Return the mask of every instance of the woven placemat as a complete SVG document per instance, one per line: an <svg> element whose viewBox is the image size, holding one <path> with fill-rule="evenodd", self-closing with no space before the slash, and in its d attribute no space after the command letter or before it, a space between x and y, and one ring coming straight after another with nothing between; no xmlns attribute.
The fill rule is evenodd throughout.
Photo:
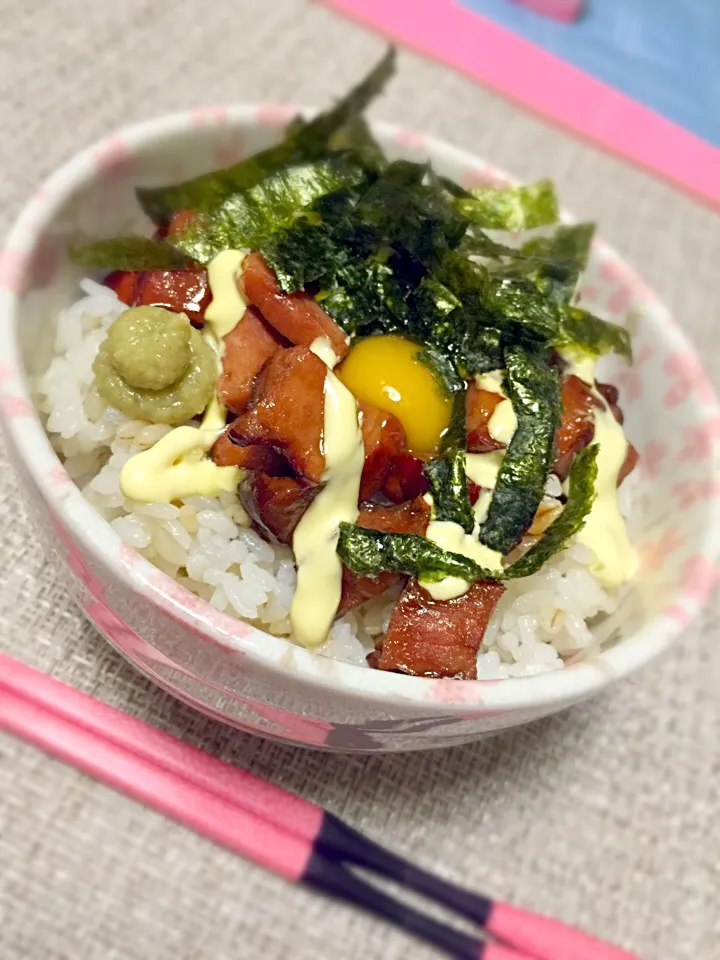
<svg viewBox="0 0 720 960"><path fill-rule="evenodd" d="M524 729L446 753L381 757L340 757L295 750L245 736L199 716L152 687L103 643L73 608L18 505L16 484L3 458L0 492L0 647L25 662L320 803L391 846L463 883L566 919L635 950L648 960L716 960L720 941L720 833L716 825L720 762L720 656L717 603L668 658L588 704ZM11 738L0 738L0 956L5 960L255 960L355 960L430 958L430 952L362 916L285 884ZM0 129L3 135L0 198L3 231L39 180L76 150L118 125L189 105L242 99L324 101L360 74L381 51L380 41L323 11L292 0L177 0L172 5L131 0L122 4L0 0ZM604 233L666 299L705 357L712 376L717 365L717 265L720 260L720 220L667 188L550 130L444 68L403 54L400 75L376 115L445 137L524 177L553 176L567 205L583 218L598 218Z"/></svg>

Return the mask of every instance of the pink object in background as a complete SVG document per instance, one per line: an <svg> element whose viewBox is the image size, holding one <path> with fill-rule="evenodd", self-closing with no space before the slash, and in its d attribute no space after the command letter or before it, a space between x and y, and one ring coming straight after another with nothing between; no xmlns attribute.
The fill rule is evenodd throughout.
<svg viewBox="0 0 720 960"><path fill-rule="evenodd" d="M321 0L325 5L375 29L417 51L449 65L537 115L668 182L715 209L720 208L719 149L628 96L463 4L456 0Z"/></svg>
<svg viewBox="0 0 720 960"><path fill-rule="evenodd" d="M571 22L579 17L583 10L584 4L584 0L513 0L511 1L525 7L539 14L564 22Z"/></svg>

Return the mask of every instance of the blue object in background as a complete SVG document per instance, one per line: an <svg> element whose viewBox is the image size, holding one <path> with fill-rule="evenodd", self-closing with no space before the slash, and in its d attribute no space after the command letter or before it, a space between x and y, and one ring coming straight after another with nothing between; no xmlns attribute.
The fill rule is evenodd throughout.
<svg viewBox="0 0 720 960"><path fill-rule="evenodd" d="M647 106L714 145L720 147L720 0L586 0L586 9L580 19L570 24L558 23L508 0L458 0L462 5L490 18Z"/></svg>

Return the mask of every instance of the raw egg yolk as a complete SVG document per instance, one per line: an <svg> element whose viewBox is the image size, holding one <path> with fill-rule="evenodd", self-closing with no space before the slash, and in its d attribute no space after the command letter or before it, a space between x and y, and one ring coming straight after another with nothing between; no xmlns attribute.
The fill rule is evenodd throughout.
<svg viewBox="0 0 720 960"><path fill-rule="evenodd" d="M405 429L409 450L418 457L428 458L435 453L441 436L448 427L451 414L451 399L444 394L433 372L419 357L422 348L418 344L399 336L383 335L369 337L356 343L338 370L337 375L358 401L368 403L395 415Z"/></svg>

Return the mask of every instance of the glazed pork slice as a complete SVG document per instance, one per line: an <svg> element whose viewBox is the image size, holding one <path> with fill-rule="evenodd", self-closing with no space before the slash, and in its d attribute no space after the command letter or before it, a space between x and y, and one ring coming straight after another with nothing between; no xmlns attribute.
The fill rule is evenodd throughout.
<svg viewBox="0 0 720 960"><path fill-rule="evenodd" d="M369 504L362 504L357 522L359 526L384 532L424 535L430 520L431 511L429 505L419 497L410 502L388 506ZM374 596L378 596L405 579L403 575L391 572L382 572L377 578L365 577L358 577L345 567L343 573L342 597L338 615L343 614Z"/></svg>
<svg viewBox="0 0 720 960"><path fill-rule="evenodd" d="M272 447L285 456L296 474L312 485L320 483L325 469L325 459L321 446L324 423L324 386L327 368L321 359L304 346L276 351L266 363L256 381L255 392L250 408L228 427L231 441L240 446L259 444Z"/></svg>
<svg viewBox="0 0 720 960"><path fill-rule="evenodd" d="M278 543L291 544L294 531L301 518L321 488L317 485L308 485L294 477L272 476L262 472L248 474L240 485L239 494L256 530L269 541Z"/></svg>
<svg viewBox="0 0 720 960"><path fill-rule="evenodd" d="M284 337L294 344L309 347L317 337L328 337L336 355L342 359L348 351L348 338L334 321L311 296L302 292L286 294L280 290L274 273L260 253L254 252L246 256L240 282L248 301L257 307L268 322Z"/></svg>
<svg viewBox="0 0 720 960"><path fill-rule="evenodd" d="M596 385L598 391L609 405L616 421L623 425L624 422L624 416L619 404L619 391L614 385L607 383L602 383L598 382Z"/></svg>
<svg viewBox="0 0 720 960"><path fill-rule="evenodd" d="M563 380L562 389L563 414L561 425L555 435L556 458L552 471L562 480L567 478L574 455L592 442L594 434L593 411L601 403L586 384L576 376L572 375ZM623 414L618 404L618 391L613 385L597 383L597 392L603 396L617 422L623 424ZM639 457L633 445L628 442L628 448L625 460L618 477L618 486L630 474L637 464Z"/></svg>
<svg viewBox="0 0 720 960"><path fill-rule="evenodd" d="M256 308L248 307L238 324L224 338L224 350L222 358L222 373L218 381L217 390L219 400L229 411L237 415L244 413L252 398L255 381L261 369L274 353L287 345L287 341L266 323Z"/></svg>
<svg viewBox="0 0 720 960"><path fill-rule="evenodd" d="M383 486L383 495L391 502L397 504L420 497L428 491L429 485L423 472L425 462L409 453L405 452L395 455L392 459Z"/></svg>
<svg viewBox="0 0 720 960"><path fill-rule="evenodd" d="M505 398L500 394L482 389L471 383L466 396L466 415L467 451L473 453L485 453L500 449L503 445L491 437L488 429L488 425L495 409Z"/></svg>
<svg viewBox="0 0 720 960"><path fill-rule="evenodd" d="M230 436L230 426L225 431L214 443L210 452L211 459L219 466L235 466L246 470L261 471L274 475L282 475L288 473L287 462L283 456L272 447L260 444L240 445L233 442Z"/></svg>
<svg viewBox="0 0 720 960"><path fill-rule="evenodd" d="M269 475L263 472L246 475L240 487L240 497L258 532L274 542L291 544L294 531L300 519L321 489L321 485L310 485L294 477ZM424 534L430 517L430 507L421 499L411 503L385 506L365 503L361 508L357 524L382 531ZM355 577L349 570L343 569L343 596L341 613L384 591L403 578L393 573L384 573L377 579Z"/></svg>
<svg viewBox="0 0 720 960"><path fill-rule="evenodd" d="M115 271L106 277L104 284L114 290L120 300L128 306L155 305L177 312L185 312L195 325L201 326L205 310L212 299L207 271L189 261L185 269L165 270L159 269L140 271ZM167 226L158 228L155 232L155 239L169 239L181 232L195 219L196 214L188 210L181 210L172 215Z"/></svg>
<svg viewBox="0 0 720 960"><path fill-rule="evenodd" d="M120 300L128 306L156 305L175 312L184 312L195 326L202 326L205 311L212 298L206 270L183 269L178 270L116 271L110 274L104 281L105 285L114 291Z"/></svg>
<svg viewBox="0 0 720 960"><path fill-rule="evenodd" d="M365 462L361 481L360 496L361 501L369 500L383 489L394 460L395 456L406 450L406 434L399 420L392 414L366 403L360 403L361 426L365 452Z"/></svg>
<svg viewBox="0 0 720 960"><path fill-rule="evenodd" d="M206 270L185 270L151 270L143 272L139 281L134 305L156 305L175 312L184 312L195 326L202 326L204 314L212 298Z"/></svg>
<svg viewBox="0 0 720 960"><path fill-rule="evenodd" d="M107 275L102 283L114 292L120 301L129 306L133 306L137 292L138 285L144 271L131 271L117 270Z"/></svg>
<svg viewBox="0 0 720 960"><path fill-rule="evenodd" d="M562 480L567 478L574 455L590 443L594 435L593 410L597 402L587 384L576 376L570 375L562 381L561 395L563 408L561 424L555 435L556 458L553 467L553 472Z"/></svg>
<svg viewBox="0 0 720 960"><path fill-rule="evenodd" d="M493 580L475 582L464 595L453 600L441 601L434 600L415 579L408 582L393 611L378 662L379 669L426 677L444 677L462 679L475 679L477 655L489 620L504 590L503 585Z"/></svg>

